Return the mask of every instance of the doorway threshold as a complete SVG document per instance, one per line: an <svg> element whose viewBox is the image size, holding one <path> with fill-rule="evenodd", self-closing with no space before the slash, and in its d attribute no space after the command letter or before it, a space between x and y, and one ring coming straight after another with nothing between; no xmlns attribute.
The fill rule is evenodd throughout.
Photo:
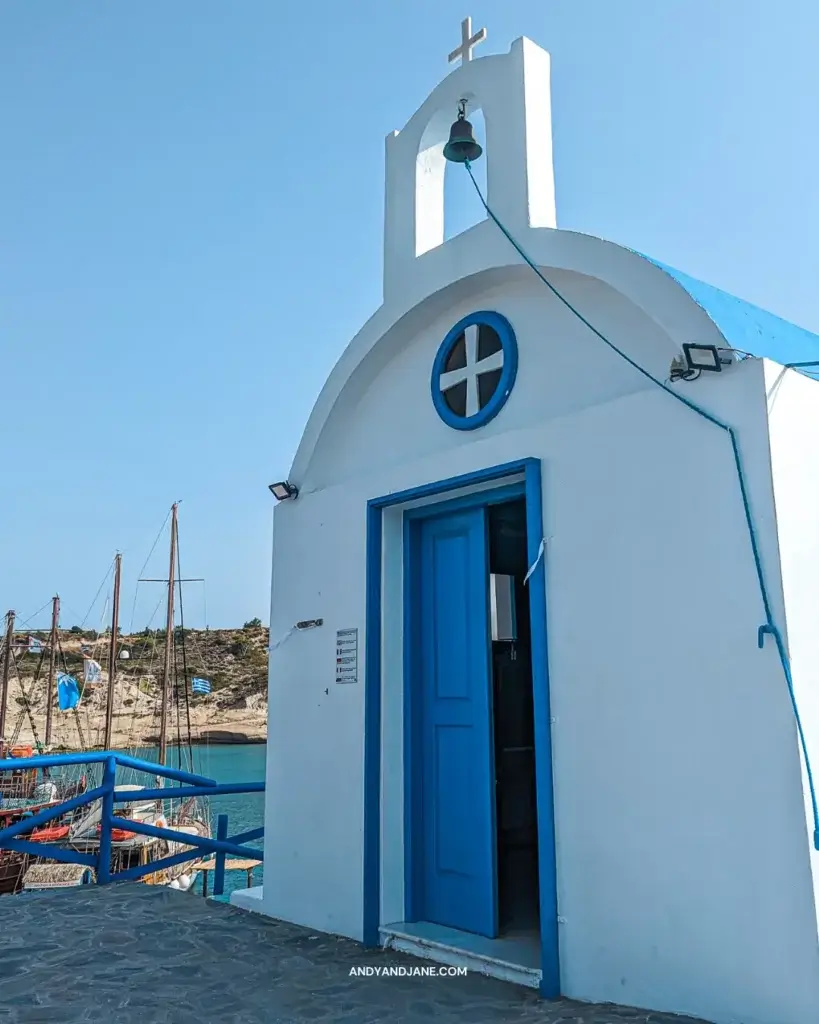
<svg viewBox="0 0 819 1024"><path fill-rule="evenodd" d="M401 922L383 926L379 929L383 946L450 966L464 967L471 971L530 988L539 988L541 980L540 935L535 931L513 932L494 939L427 922Z"/></svg>

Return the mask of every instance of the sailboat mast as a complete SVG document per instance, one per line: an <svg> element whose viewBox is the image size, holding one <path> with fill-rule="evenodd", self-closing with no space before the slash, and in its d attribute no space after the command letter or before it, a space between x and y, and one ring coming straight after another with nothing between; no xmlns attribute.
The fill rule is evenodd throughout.
<svg viewBox="0 0 819 1024"><path fill-rule="evenodd" d="M5 652L2 673L0 680L0 742L5 741L5 729L8 698L10 664L11 666L15 611L9 610L6 616Z"/></svg>
<svg viewBox="0 0 819 1024"><path fill-rule="evenodd" d="M53 707L55 680L57 652L57 636L60 606L59 596L54 596L52 603L52 616L48 680L47 684L46 707L45 738L44 743L47 748L51 743L53 716Z"/></svg>
<svg viewBox="0 0 819 1024"><path fill-rule="evenodd" d="M108 685L104 741L103 747L106 751L111 749L116 675L119 620L120 587L121 581L121 554L117 553L115 561L112 622L109 652Z"/></svg>
<svg viewBox="0 0 819 1024"><path fill-rule="evenodd" d="M171 664L173 648L174 618L174 599L177 535L177 522L178 504L174 503L172 507L170 554L165 645L162 691L159 754L159 763L165 765L167 756L167 732L169 703L171 684Z"/></svg>

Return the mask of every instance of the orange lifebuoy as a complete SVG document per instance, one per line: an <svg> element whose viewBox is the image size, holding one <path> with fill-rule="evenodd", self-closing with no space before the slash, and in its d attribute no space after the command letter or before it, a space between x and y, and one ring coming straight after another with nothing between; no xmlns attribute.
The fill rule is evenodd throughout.
<svg viewBox="0 0 819 1024"><path fill-rule="evenodd" d="M30 758L33 754L33 748L29 746L13 746L10 751L10 756L14 758Z"/></svg>
<svg viewBox="0 0 819 1024"><path fill-rule="evenodd" d="M35 841L47 841L63 839L69 834L69 826L65 826L53 826L36 830L32 833L30 838Z"/></svg>

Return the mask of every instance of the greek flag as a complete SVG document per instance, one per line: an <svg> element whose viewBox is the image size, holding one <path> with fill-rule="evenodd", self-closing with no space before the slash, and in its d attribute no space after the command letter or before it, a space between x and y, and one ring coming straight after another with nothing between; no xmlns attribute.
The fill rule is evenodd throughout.
<svg viewBox="0 0 819 1024"><path fill-rule="evenodd" d="M87 657L84 664L84 683L90 683L99 682L101 678L101 666L95 661Z"/></svg>
<svg viewBox="0 0 819 1024"><path fill-rule="evenodd" d="M28 639L28 652L31 653L38 654L42 652L43 646L41 641L36 638L30 636Z"/></svg>
<svg viewBox="0 0 819 1024"><path fill-rule="evenodd" d="M205 694L206 695L211 693L211 683L207 680L195 677L192 680L192 689L193 693Z"/></svg>
<svg viewBox="0 0 819 1024"><path fill-rule="evenodd" d="M70 710L76 708L80 701L80 691L76 680L71 676L60 672L57 676L57 685L59 708L63 711Z"/></svg>

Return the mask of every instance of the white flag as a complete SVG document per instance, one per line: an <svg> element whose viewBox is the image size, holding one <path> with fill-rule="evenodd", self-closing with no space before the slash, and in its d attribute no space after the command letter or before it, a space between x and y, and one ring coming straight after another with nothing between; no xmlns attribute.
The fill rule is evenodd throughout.
<svg viewBox="0 0 819 1024"><path fill-rule="evenodd" d="M84 664L84 679L85 683L98 682L101 678L101 666L95 661L87 657Z"/></svg>

